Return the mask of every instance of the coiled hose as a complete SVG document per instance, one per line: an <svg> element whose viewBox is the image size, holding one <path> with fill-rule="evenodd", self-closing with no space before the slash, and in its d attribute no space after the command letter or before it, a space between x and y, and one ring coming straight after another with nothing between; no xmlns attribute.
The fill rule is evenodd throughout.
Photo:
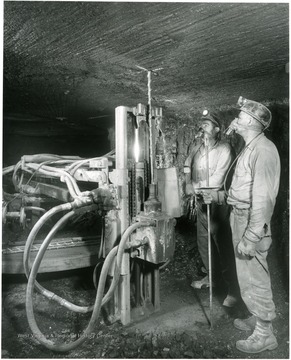
<svg viewBox="0 0 291 360"><path fill-rule="evenodd" d="M123 254L126 247L126 243L131 233L140 227L153 225L153 222L140 222L132 224L123 234L119 244L110 251L104 262L100 276L95 302L92 307L77 307L80 308L86 308L87 310L92 308L93 312L88 325L81 336L75 341L70 343L56 344L50 340L46 339L38 327L34 316L32 296L34 287L37 284L36 279L37 273L46 250L55 232L74 214L73 210L62 217L55 225L45 239L40 248L33 264L31 270L28 280L26 295L26 311L29 325L36 339L47 348L55 351L64 352L72 350L86 341L93 330L96 322L99 316L101 307L111 298L117 285L119 280L121 263ZM102 299L108 272L116 254L116 264L114 278L109 289ZM67 308L70 303L54 294L51 298ZM45 290L38 284L37 289L40 287ZM75 310L70 306L70 310Z"/></svg>
<svg viewBox="0 0 291 360"><path fill-rule="evenodd" d="M44 224L54 215L62 211L71 210L76 202L72 202L70 203L62 204L55 207L50 210L41 217L36 223L30 233L26 242L24 251L23 260L23 264L25 273L27 278L29 278L30 266L30 253L35 239L38 233ZM93 307L82 307L74 304L61 298L54 293L46 289L42 286L35 280L35 286L40 293L49 299L53 300L57 302L68 309L76 312L85 313L92 311ZM74 215L74 211L71 211L58 221L54 226L46 237L43 244L50 243L52 239L55 234L63 225L70 217ZM40 247L39 251L42 249Z"/></svg>

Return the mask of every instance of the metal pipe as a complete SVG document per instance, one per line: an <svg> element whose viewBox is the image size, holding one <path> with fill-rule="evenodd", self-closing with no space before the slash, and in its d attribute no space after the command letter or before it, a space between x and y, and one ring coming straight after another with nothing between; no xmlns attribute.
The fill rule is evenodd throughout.
<svg viewBox="0 0 291 360"><path fill-rule="evenodd" d="M212 281L212 262L211 239L211 235L210 208L210 204L207 204L207 214L208 234L208 251L209 271L209 286L210 306L210 327L212 330L212 324L213 302ZM209 140L207 136L204 136L205 153L206 157L206 187L209 187Z"/></svg>

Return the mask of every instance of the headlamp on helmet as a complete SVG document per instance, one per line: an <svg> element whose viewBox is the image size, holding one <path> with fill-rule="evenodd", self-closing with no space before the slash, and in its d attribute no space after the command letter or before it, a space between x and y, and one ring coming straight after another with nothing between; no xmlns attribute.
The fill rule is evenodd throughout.
<svg viewBox="0 0 291 360"><path fill-rule="evenodd" d="M272 116L270 111L267 107L260 103L250 100L247 99L241 96L240 96L237 103L240 109L239 110L244 112L248 114L258 121L263 125L265 129L269 127L272 119Z"/></svg>
<svg viewBox="0 0 291 360"><path fill-rule="evenodd" d="M207 109L205 109L202 114L201 120L204 121L202 120L207 120L211 121L214 125L220 129L221 127L221 125L218 119L215 115L211 114L210 113Z"/></svg>

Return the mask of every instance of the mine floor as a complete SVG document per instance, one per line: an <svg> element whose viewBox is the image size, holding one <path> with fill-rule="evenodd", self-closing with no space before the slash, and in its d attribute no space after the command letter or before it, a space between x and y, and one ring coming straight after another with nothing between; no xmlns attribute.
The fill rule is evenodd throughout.
<svg viewBox="0 0 291 360"><path fill-rule="evenodd" d="M189 234L176 233L177 245L174 260L161 271L160 311L153 313L145 313L143 317L126 326L118 322L109 325L101 316L94 333L84 344L68 353L56 353L45 348L36 342L31 333L26 317L25 302L26 280L24 275L4 275L2 279L2 358L197 358L280 359L289 359L289 287L286 270L274 247L268 257L277 316L273 323L274 329L279 345L277 349L255 355L240 353L235 347L235 342L251 335L233 328L233 318L246 315L245 309L242 305L232 309L221 306L225 295L224 289L213 289L212 330L209 324L210 309L209 289L195 290L190 287L193 277L199 276L198 269L199 261L196 249ZM90 315L72 313L45 299L39 294L34 295L35 315L40 328L54 342L61 338L71 340L87 326ZM91 280L92 268L82 270L41 275L38 282L65 298L81 305L92 304L96 293Z"/></svg>

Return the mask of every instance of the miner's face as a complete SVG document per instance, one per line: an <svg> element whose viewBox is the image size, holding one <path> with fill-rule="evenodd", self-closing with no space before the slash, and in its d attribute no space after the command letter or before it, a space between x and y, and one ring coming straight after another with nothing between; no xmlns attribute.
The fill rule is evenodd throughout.
<svg viewBox="0 0 291 360"><path fill-rule="evenodd" d="M252 117L248 114L242 111L241 110L236 119L235 118L236 122L235 127L235 132L241 135L246 131L248 131L252 120Z"/></svg>
<svg viewBox="0 0 291 360"><path fill-rule="evenodd" d="M219 131L219 128L209 120L203 120L201 127L206 135L210 138L216 138L217 135Z"/></svg>

